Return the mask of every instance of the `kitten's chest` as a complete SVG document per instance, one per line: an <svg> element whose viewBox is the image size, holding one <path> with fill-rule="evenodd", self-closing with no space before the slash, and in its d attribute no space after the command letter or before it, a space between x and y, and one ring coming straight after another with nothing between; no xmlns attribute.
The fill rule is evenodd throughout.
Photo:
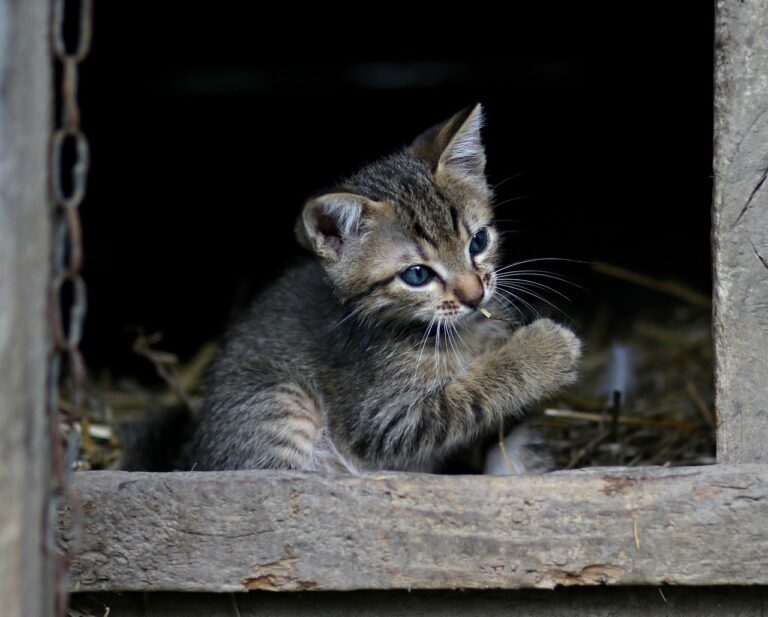
<svg viewBox="0 0 768 617"><path fill-rule="evenodd" d="M402 354L406 359L404 368L409 371L418 379L428 382L436 379L442 381L463 376L475 360L493 349L509 336L510 331L508 326L498 321L481 321L473 324L469 327L460 327L442 330L421 341L417 347L412 347Z"/></svg>

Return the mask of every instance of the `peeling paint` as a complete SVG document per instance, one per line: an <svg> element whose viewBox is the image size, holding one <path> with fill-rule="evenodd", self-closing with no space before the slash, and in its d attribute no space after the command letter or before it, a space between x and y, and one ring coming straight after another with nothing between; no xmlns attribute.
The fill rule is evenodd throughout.
<svg viewBox="0 0 768 617"><path fill-rule="evenodd" d="M585 566L578 571L571 571L560 569L551 570L548 574L556 585L566 585L603 584L616 583L620 577L624 574L625 570L622 566L608 564L591 564Z"/></svg>
<svg viewBox="0 0 768 617"><path fill-rule="evenodd" d="M295 580L284 576L268 575L261 576L243 579L242 583L246 590L285 591L300 591L313 590L318 588L318 584L313 581L307 581Z"/></svg>
<svg viewBox="0 0 768 617"><path fill-rule="evenodd" d="M252 575L243 579L242 584L246 590L287 591L315 590L318 586L316 582L299 580L295 578L295 569L297 558L289 554L277 561L264 564L257 564L252 567Z"/></svg>

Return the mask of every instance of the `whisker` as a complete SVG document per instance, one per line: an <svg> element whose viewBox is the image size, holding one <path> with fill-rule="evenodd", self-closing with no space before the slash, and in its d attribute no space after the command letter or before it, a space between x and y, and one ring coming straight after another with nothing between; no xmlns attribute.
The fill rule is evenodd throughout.
<svg viewBox="0 0 768 617"><path fill-rule="evenodd" d="M433 325L437 316L435 314L429 322L421 338L414 347L408 349L404 354L405 355L418 346L419 350L415 365L412 371L409 381L409 386L414 386L417 384L419 376L419 368L421 364L421 360Z"/></svg>
<svg viewBox="0 0 768 617"><path fill-rule="evenodd" d="M540 289L544 289L556 294L571 303L571 300L568 296L548 285L534 281L530 281L525 279L506 279L501 281L502 284L514 284L522 286L532 286ZM498 280L496 284L499 284Z"/></svg>
<svg viewBox="0 0 768 617"><path fill-rule="evenodd" d="M460 332L461 322L456 323L452 324L454 335L456 342L456 347L459 361L462 367L466 364L465 354L467 350L466 345L462 337Z"/></svg>
<svg viewBox="0 0 768 617"><path fill-rule="evenodd" d="M458 322L454 327L459 344L466 350L466 343L461 335L461 329L466 329L467 325L461 322Z"/></svg>
<svg viewBox="0 0 768 617"><path fill-rule="evenodd" d="M421 340L420 345L420 349L416 365L419 366L420 364L422 355L426 346L431 329L438 315L434 315L430 321Z"/></svg>
<svg viewBox="0 0 768 617"><path fill-rule="evenodd" d="M526 300L515 293L512 290L504 289L498 286L497 291L502 294L508 296L512 299L522 303L536 315L539 319L542 317L538 310Z"/></svg>
<svg viewBox="0 0 768 617"><path fill-rule="evenodd" d="M353 309L343 318L333 325L333 329L337 328L347 321L353 318L358 317L361 312L362 312L363 308L362 306L358 306Z"/></svg>
<svg viewBox="0 0 768 617"><path fill-rule="evenodd" d="M522 288L524 287L513 286L513 289L522 293L525 293L536 298L541 301L545 303L557 311L570 321L573 321L570 316L557 306L542 296L528 289ZM508 289L506 290L511 293L513 293ZM503 289L502 286L498 288Z"/></svg>
<svg viewBox="0 0 768 617"><path fill-rule="evenodd" d="M584 264L589 263L584 261L566 258L548 257L543 258L535 258L519 261L508 265L498 269L497 271L501 272L507 270L516 266L531 263L546 261L560 261Z"/></svg>
<svg viewBox="0 0 768 617"><path fill-rule="evenodd" d="M453 325L451 321L446 321L446 338L448 341L451 352L455 359L458 355L458 351L457 351L453 334Z"/></svg>
<svg viewBox="0 0 768 617"><path fill-rule="evenodd" d="M522 195L516 197L510 198L494 204L490 207L494 210L497 208L507 204L511 202L519 201L520 200L527 199L531 196L527 195Z"/></svg>
<svg viewBox="0 0 768 617"><path fill-rule="evenodd" d="M503 295L499 294L496 298L501 301L510 308L515 310L523 323L526 321L526 316L515 303L508 298Z"/></svg>
<svg viewBox="0 0 768 617"><path fill-rule="evenodd" d="M518 292L527 294L541 301L546 303L552 307L561 310L554 305L545 298L539 294L531 290L521 286L511 285L505 286L500 286L501 289L505 289L510 292L514 290Z"/></svg>
<svg viewBox="0 0 768 617"><path fill-rule="evenodd" d="M547 288L554 292L559 294L560 292L554 288L540 281L533 280L516 276L508 276L504 274L495 276L495 280L499 282L523 282L538 286ZM539 277L541 278L550 279L559 283L564 283L581 290L586 291L583 287L575 283L555 277L546 277ZM537 276L535 275L526 275L529 276Z"/></svg>
<svg viewBox="0 0 768 617"><path fill-rule="evenodd" d="M520 171L504 179L492 187L492 190L495 190L509 181L517 178L527 173L527 171Z"/></svg>
<svg viewBox="0 0 768 617"><path fill-rule="evenodd" d="M497 269L494 273L500 277L505 277L521 275L536 276L534 277L548 278L562 282L583 289L583 287L567 277L547 271L541 270L513 270L499 273Z"/></svg>

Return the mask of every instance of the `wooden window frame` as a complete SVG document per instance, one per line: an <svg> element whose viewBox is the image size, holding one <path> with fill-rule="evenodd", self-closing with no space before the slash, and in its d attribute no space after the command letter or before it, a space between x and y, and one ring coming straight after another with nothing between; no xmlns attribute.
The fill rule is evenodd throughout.
<svg viewBox="0 0 768 617"><path fill-rule="evenodd" d="M55 524L50 509L51 461L46 386L50 333L48 329L48 297L51 225L48 192L48 152L52 118L50 52L48 44L49 9L47 0L0 0L0 608L1 613L10 617L49 615L53 612L53 550L50 531Z"/></svg>
<svg viewBox="0 0 768 617"><path fill-rule="evenodd" d="M73 553L70 572L71 591L201 591L497 588L512 589L565 585L768 584L768 288L768 0L738 2L717 1L715 56L715 126L713 220L714 324L718 463L710 466L675 468L601 468L523 477L457 477L386 473L361 477L327 478L300 472L125 473L95 472L75 474L71 483L75 497L59 508L59 531L63 550ZM51 598L39 581L51 581L51 558L44 549L45 512L49 502L45 387L47 336L45 303L50 229L46 204L47 135L50 128L50 71L46 54L47 0L0 0L0 36L16 53L0 56L0 136L0 170L0 367L15 367L0 372L0 430L16 431L0 441L0 525L12 531L0 536L0 554L20 556L17 560L0 560L0 603L10 615L44 615ZM36 580L35 590L14 601L13 586L26 578Z"/></svg>

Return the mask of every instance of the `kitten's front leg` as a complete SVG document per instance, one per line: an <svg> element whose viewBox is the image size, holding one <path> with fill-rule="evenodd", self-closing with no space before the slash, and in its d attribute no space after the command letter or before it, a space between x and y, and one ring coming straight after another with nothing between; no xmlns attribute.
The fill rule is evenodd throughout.
<svg viewBox="0 0 768 617"><path fill-rule="evenodd" d="M525 407L538 400L551 395L575 381L577 365L581 355L581 343L574 333L548 319L540 319L513 333L506 342L491 353L478 357L464 380L446 385L446 390L455 389L458 397L469 395L476 404L487 405L489 412L495 419L502 419L518 413Z"/></svg>
<svg viewBox="0 0 768 617"><path fill-rule="evenodd" d="M365 449L366 457L378 467L407 467L415 462L427 460L439 451L467 442L482 433L502 425L505 419L521 414L524 408L542 398L549 396L575 381L577 364L581 354L581 342L572 332L547 319L541 319L516 331L503 344L475 360L463 376L448 383L444 387L408 404L399 403L378 416L377 429Z"/></svg>

